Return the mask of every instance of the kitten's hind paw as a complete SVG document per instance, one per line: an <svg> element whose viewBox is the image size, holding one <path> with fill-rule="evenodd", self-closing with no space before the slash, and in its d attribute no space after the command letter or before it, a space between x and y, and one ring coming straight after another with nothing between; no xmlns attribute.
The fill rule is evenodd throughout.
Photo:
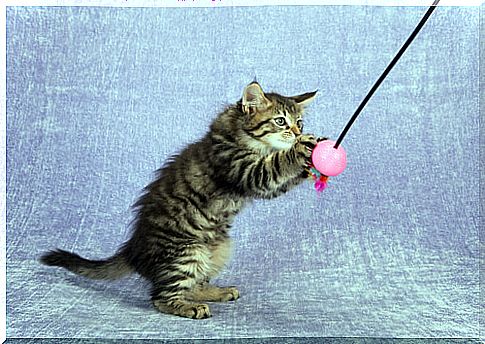
<svg viewBox="0 0 485 344"><path fill-rule="evenodd" d="M238 289L235 287L227 287L225 288L221 288L221 302L234 301L238 299L239 299L240 295Z"/></svg>
<svg viewBox="0 0 485 344"><path fill-rule="evenodd" d="M210 311L209 306L206 304L193 304L185 310L187 312L182 316L186 316L189 317L193 319L205 319L211 317L212 315Z"/></svg>
<svg viewBox="0 0 485 344"><path fill-rule="evenodd" d="M186 298L189 300L197 302L203 301L204 302L224 302L233 301L237 300L240 296L239 292L236 287L219 287L208 283L206 284L200 285L185 294Z"/></svg>
<svg viewBox="0 0 485 344"><path fill-rule="evenodd" d="M194 303L182 301L177 301L169 304L155 300L153 303L155 307L161 312L176 315L183 317L194 319L204 319L208 318L212 316L209 306L205 304Z"/></svg>

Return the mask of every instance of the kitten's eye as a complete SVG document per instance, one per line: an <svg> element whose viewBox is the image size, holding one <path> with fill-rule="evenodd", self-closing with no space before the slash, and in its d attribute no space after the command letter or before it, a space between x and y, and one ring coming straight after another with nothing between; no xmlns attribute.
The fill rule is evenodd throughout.
<svg viewBox="0 0 485 344"><path fill-rule="evenodd" d="M303 122L302 120L298 120L296 123L299 129L302 130L303 128Z"/></svg>
<svg viewBox="0 0 485 344"><path fill-rule="evenodd" d="M284 117L278 117L274 119L275 123L279 126L284 126L286 123L286 121Z"/></svg>

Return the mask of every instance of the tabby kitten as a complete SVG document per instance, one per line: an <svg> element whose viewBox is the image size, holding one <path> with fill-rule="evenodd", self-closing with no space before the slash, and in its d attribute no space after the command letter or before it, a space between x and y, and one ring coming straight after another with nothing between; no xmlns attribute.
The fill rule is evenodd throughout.
<svg viewBox="0 0 485 344"><path fill-rule="evenodd" d="M123 244L115 255L104 260L87 260L75 254L60 249L46 253L40 259L46 265L63 267L77 274L94 279L116 279L133 272L137 272L152 283L151 298L153 304L159 311L196 319L209 318L211 314L207 301L231 301L239 298L239 291L234 287L218 287L208 282L219 273L229 258L231 243L228 231L235 216L249 200L259 198L270 199L286 192L306 178L311 151L317 142L313 136L302 134L303 125L302 118L304 108L314 99L316 91L292 97L285 97L275 93L265 93L256 81L245 87L241 101L228 107L215 119L205 137L185 148L179 155L175 156L158 171L156 180L146 187L144 195L134 204L136 215L131 238Z"/></svg>

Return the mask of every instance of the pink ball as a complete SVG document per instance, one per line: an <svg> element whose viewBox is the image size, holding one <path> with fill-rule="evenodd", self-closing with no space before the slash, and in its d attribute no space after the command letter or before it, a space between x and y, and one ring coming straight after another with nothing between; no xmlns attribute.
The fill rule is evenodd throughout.
<svg viewBox="0 0 485 344"><path fill-rule="evenodd" d="M312 160L313 164L318 171L324 175L329 176L336 176L340 174L346 167L347 162L346 155L345 151L341 145L336 149L334 147L336 141L326 140L318 143L315 147L312 153Z"/></svg>

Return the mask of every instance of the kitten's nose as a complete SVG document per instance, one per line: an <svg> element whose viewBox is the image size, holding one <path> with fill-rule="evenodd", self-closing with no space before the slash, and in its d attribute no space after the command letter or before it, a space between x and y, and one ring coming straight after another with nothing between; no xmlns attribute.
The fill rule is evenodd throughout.
<svg viewBox="0 0 485 344"><path fill-rule="evenodd" d="M291 131L296 135L300 135L301 133L300 128L299 130L298 126L295 125L291 127Z"/></svg>

